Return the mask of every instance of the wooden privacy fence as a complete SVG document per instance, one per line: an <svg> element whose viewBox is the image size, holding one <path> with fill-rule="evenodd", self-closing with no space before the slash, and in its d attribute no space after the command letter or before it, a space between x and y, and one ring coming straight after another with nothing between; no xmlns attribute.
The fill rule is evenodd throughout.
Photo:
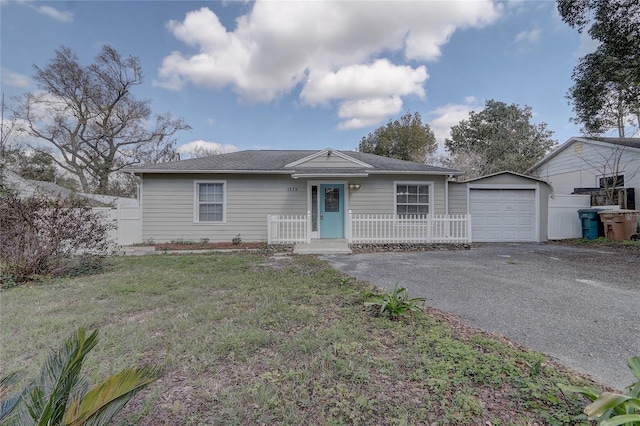
<svg viewBox="0 0 640 426"><path fill-rule="evenodd" d="M350 233L348 239L350 243L403 243L407 242L422 243L471 243L471 215L412 215L408 216L383 214L355 214L349 211L349 227Z"/></svg>
<svg viewBox="0 0 640 426"><path fill-rule="evenodd" d="M471 243L471 215L420 215L410 216L387 214L355 214L349 210L345 237L351 243ZM267 215L268 237L268 244L311 243L311 214L308 210L307 214L273 215Z"/></svg>
<svg viewBox="0 0 640 426"><path fill-rule="evenodd" d="M267 215L268 226L267 233L268 244L310 243L311 231L311 214L308 210L306 214L298 215L293 214L285 215Z"/></svg>

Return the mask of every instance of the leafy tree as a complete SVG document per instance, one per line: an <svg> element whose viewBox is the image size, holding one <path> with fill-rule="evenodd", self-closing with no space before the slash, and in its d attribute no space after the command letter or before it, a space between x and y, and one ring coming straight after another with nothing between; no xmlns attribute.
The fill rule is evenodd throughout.
<svg viewBox="0 0 640 426"><path fill-rule="evenodd" d="M367 136L362 138L358 148L359 151L397 159L424 163L428 155L434 153L437 148L436 140L433 131L428 124L423 124L419 112L412 114L408 112L397 120L389 120L387 125L378 128Z"/></svg>
<svg viewBox="0 0 640 426"><path fill-rule="evenodd" d="M597 50L581 58L573 73L574 86L569 90L568 97L572 100L576 116L575 121L584 124L584 132L592 134L600 134L612 128L616 128L620 137L625 137L627 133L624 126L631 124L637 132L640 121L640 24L640 3L636 0L558 0L558 11L565 22L580 32L587 31L590 36L601 43Z"/></svg>
<svg viewBox="0 0 640 426"><path fill-rule="evenodd" d="M35 66L35 80L42 92L28 93L19 98L19 104L14 113L15 117L24 121L27 133L32 137L58 150L59 156L48 154L57 165L77 178L83 192L110 193L110 175L124 167L141 162L151 163L176 159L174 135L179 131L191 128L181 119L176 119L169 113L151 118L150 101L137 99L131 91L144 81L139 59L131 56L123 57L112 47L104 45L92 64L83 67L74 52L66 47L59 48L51 62L42 68Z"/></svg>
<svg viewBox="0 0 640 426"><path fill-rule="evenodd" d="M531 123L532 114L531 107L527 106L522 108L516 104L507 105L503 102L492 100L486 100L484 109L479 112L471 111L469 119L461 121L451 128L451 136L445 140L445 146L451 155L456 156L473 157L475 165L482 164L476 174L487 174L507 170L519 173L524 173L545 155L557 143L552 138L553 132L547 129L547 123L535 124ZM483 158L481 162L477 161L477 156Z"/></svg>
<svg viewBox="0 0 640 426"><path fill-rule="evenodd" d="M625 137L628 132L626 126L637 127L640 116L640 85L634 83L622 59L610 51L606 45L601 45L596 51L581 58L573 73L573 79L576 83L569 90L568 97L572 100L576 117L573 121L583 125L582 132L592 135L599 135L610 129L617 129L619 137Z"/></svg>

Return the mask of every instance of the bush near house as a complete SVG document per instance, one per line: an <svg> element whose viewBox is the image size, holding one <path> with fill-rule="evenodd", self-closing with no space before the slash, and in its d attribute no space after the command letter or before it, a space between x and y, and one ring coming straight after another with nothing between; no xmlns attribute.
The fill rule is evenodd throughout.
<svg viewBox="0 0 640 426"><path fill-rule="evenodd" d="M36 197L21 199L13 192L9 191L0 198L0 285L5 286L30 280L42 276L56 276L80 274L94 271L100 267L111 246L107 239L110 226L103 219L100 214L80 205L77 200L55 199Z"/></svg>

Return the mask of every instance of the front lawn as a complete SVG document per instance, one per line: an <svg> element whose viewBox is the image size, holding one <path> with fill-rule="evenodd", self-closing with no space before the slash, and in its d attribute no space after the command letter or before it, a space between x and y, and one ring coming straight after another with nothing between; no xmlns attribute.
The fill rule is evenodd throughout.
<svg viewBox="0 0 640 426"><path fill-rule="evenodd" d="M469 424L495 425L580 424L584 402L574 395L564 396L554 383L585 385L585 381L548 361L540 353L526 351L502 339L468 328L451 317L427 310L396 322L375 315L364 306L358 292L369 285L351 281L313 256L275 259L255 254L213 254L114 258L102 275L50 281L1 291L2 315L0 369L4 373L26 367L33 375L51 348L56 348L79 327L99 328L101 339L85 365L84 373L95 381L122 368L141 363L161 364L165 369L164 376L135 398L120 417L122 424L159 425L332 424Z"/></svg>

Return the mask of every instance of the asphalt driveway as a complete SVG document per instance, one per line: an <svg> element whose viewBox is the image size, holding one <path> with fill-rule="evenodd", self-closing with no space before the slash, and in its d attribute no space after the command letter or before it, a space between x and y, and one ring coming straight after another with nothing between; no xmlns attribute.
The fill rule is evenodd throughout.
<svg viewBox="0 0 640 426"><path fill-rule="evenodd" d="M384 288L392 289L396 283L408 288L410 297L426 297L428 306L459 315L462 320L475 327L504 335L513 341L547 354L568 367L591 376L602 383L621 389L635 381L626 364L626 358L640 354L640 252L623 255L613 251L580 248L549 244L488 244L471 250L406 253L380 253L324 256L335 268Z"/></svg>

